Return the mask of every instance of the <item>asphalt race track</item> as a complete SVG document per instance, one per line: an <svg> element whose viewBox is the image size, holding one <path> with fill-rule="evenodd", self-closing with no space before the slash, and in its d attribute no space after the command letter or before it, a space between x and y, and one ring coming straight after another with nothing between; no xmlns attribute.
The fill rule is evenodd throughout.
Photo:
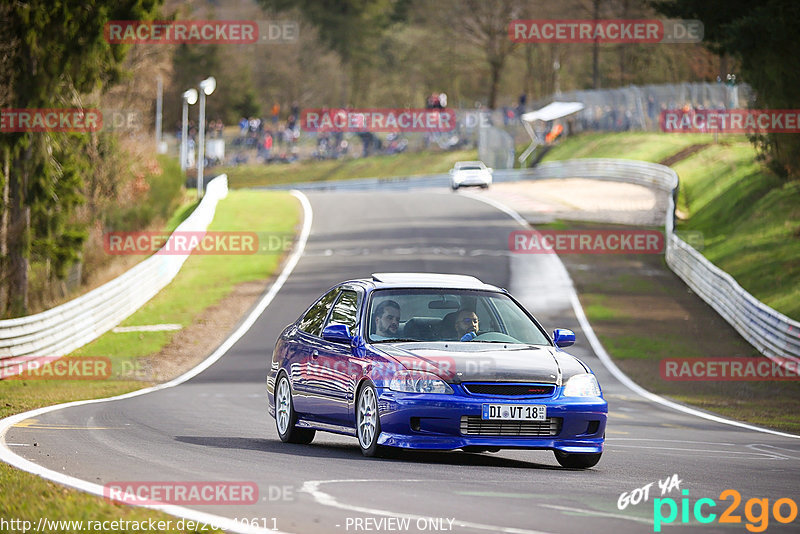
<svg viewBox="0 0 800 534"><path fill-rule="evenodd" d="M747 533L746 503L752 498L769 499L768 532L796 532L800 518L784 526L775 519L772 503L784 497L800 504L800 440L731 426L673 410L640 397L613 377L593 352L569 302L567 281L558 261L546 255L511 256L508 252L508 234L521 226L506 213L475 198L479 196L442 191L309 193L314 222L305 252L289 278L254 326L220 360L191 380L180 385L136 397L57 410L11 428L4 439L13 452L48 469L100 485L123 481L252 481L260 487L258 504L188 506L213 514L234 518L259 518L259 524L294 533L379 532L543 532L569 534L600 532L653 532L653 500L662 496L657 482L677 474L681 486L665 494L681 506L681 490L689 490L688 525L664 527L664 531ZM570 351L594 368L610 406L605 455L596 467L587 471L561 469L550 451L505 451L498 453L405 453L396 460L363 459L355 438L320 433L310 446L282 444L266 409L265 382L267 365L277 334L319 295L339 280L366 276L375 271L455 272L474 275L489 283L508 288L551 330L557 326L575 330L578 342ZM742 499L733 513L742 522L719 524L719 516L733 501L719 498L724 489L737 489ZM618 509L619 496L651 483L648 501ZM694 503L701 498L716 500L717 508L702 507L703 514L716 513L715 521L702 525L693 518ZM758 520L760 504L748 509ZM779 511L785 517L791 508L785 504ZM679 510L673 524L683 521Z"/></svg>

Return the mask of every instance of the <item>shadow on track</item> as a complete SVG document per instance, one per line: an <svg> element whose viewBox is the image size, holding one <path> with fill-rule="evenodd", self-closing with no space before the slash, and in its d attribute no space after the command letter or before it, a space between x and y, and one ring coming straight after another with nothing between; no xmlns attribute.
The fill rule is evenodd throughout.
<svg viewBox="0 0 800 534"><path fill-rule="evenodd" d="M229 437L175 436L177 441L201 446L227 449L250 450L294 456L349 460L358 459L367 462L391 462L424 463L443 465L499 467L567 471L557 466L506 458L482 453L470 453L459 451L421 451L403 450L400 457L395 459L367 459L363 457L357 446L334 443L299 445L284 443L278 440L253 438Z"/></svg>

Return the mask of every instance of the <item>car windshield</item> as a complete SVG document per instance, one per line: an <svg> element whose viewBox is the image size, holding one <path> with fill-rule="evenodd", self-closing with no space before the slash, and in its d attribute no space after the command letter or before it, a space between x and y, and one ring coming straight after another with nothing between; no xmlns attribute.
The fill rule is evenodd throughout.
<svg viewBox="0 0 800 534"><path fill-rule="evenodd" d="M481 170L481 167L477 166L463 166L458 168L460 169L458 170Z"/></svg>
<svg viewBox="0 0 800 534"><path fill-rule="evenodd" d="M368 340L373 343L388 342L409 342L413 341L430 342L466 341L490 343L508 343L538 345L551 345L545 333L508 295L493 291L424 289L393 289L373 291L369 307Z"/></svg>

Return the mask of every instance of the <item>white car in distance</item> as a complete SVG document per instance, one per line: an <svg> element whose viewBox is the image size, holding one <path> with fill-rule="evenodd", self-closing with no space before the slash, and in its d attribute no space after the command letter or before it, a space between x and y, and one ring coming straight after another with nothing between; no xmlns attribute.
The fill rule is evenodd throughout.
<svg viewBox="0 0 800 534"><path fill-rule="evenodd" d="M485 189L492 183L492 168L487 168L482 161L464 161L455 163L454 168L450 170L450 183L452 190L456 191L459 187L472 186L478 186Z"/></svg>

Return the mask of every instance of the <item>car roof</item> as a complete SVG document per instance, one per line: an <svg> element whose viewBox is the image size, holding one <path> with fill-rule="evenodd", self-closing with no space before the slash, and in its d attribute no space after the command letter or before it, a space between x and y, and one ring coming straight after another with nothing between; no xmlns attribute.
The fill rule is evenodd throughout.
<svg viewBox="0 0 800 534"><path fill-rule="evenodd" d="M500 288L486 283L473 276L457 274L425 273L393 272L372 273L372 279L357 280L375 288L431 288L454 289L476 289L494 291L504 291Z"/></svg>

